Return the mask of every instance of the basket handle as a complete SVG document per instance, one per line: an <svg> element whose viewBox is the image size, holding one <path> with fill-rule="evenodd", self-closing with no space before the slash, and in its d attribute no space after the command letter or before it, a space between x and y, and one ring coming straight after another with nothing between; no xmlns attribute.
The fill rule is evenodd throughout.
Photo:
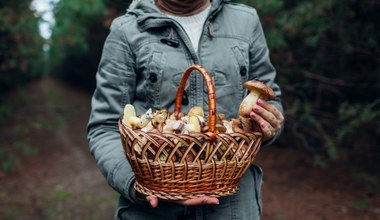
<svg viewBox="0 0 380 220"><path fill-rule="evenodd" d="M192 65L186 69L183 75L178 88L176 96L175 108L174 115L177 120L180 120L181 104L185 86L190 74L195 70L202 74L203 77L206 82L208 93L209 116L208 121L209 131L206 133L209 137L210 142L216 138L216 99L214 83L213 83L212 79L206 69L199 65Z"/></svg>

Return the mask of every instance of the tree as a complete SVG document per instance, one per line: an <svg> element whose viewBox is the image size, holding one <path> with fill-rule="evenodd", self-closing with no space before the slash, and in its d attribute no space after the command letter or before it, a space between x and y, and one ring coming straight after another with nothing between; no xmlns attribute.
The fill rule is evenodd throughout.
<svg viewBox="0 0 380 220"><path fill-rule="evenodd" d="M40 36L38 30L38 19L33 14L29 7L30 1L26 0L15 0L13 1L1 1L0 4L0 84L0 92L1 94L31 79L41 76L43 72L44 55L42 50L43 40Z"/></svg>
<svg viewBox="0 0 380 220"><path fill-rule="evenodd" d="M52 65L51 70L52 74L60 78L73 83L78 84L82 87L92 90L95 86L95 75L100 58L104 41L108 33L109 27L114 17L124 13L130 1L90 0L84 0L82 1L62 1L57 5L56 16L56 23L54 27L51 42L51 47L50 56Z"/></svg>

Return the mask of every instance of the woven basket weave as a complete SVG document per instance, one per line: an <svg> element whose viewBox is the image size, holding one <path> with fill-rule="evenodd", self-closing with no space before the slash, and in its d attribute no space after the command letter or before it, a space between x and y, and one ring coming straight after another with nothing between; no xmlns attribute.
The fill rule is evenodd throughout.
<svg viewBox="0 0 380 220"><path fill-rule="evenodd" d="M208 90L208 99L209 103L208 120L209 131L205 133L195 133L185 134L145 132L125 126L120 117L119 128L126 156L129 161L136 176L135 189L145 195L154 195L161 199L178 200L194 198L204 195L215 197L225 196L235 194L238 189L238 182L249 167L253 162L262 142L262 132L234 133L217 133L216 128L216 100L214 84L208 72L202 67L198 65L192 65L185 71L177 91L174 115L179 118L183 92L189 75L193 72L201 73L206 83ZM141 151L136 150L136 144Z"/></svg>

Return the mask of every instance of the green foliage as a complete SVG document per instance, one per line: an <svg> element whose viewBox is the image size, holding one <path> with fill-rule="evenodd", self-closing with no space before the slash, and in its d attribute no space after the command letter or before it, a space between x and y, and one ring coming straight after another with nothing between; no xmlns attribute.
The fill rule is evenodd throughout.
<svg viewBox="0 0 380 220"><path fill-rule="evenodd" d="M379 129L374 122L380 122L380 111L374 109L376 103L369 105L364 106L357 104L352 105L349 103L341 103L339 111L339 121L342 126L338 129L337 134L337 140L342 141L349 136L354 135L353 131L359 130L364 127L374 129ZM380 105L380 101L376 104Z"/></svg>
<svg viewBox="0 0 380 220"><path fill-rule="evenodd" d="M30 146L26 143L21 141L18 141L9 146L0 146L0 153L1 169L6 172L10 172L16 163L18 163L19 159L19 155L21 154L33 156L37 155L39 152L37 148Z"/></svg>
<svg viewBox="0 0 380 220"><path fill-rule="evenodd" d="M2 104L1 106L0 104L0 126L4 124L7 119L11 116L12 112L12 106L8 105L6 105Z"/></svg>
<svg viewBox="0 0 380 220"><path fill-rule="evenodd" d="M16 161L16 158L14 154L12 153L7 153L0 145L0 151L1 165L1 169L6 172L10 172Z"/></svg>
<svg viewBox="0 0 380 220"><path fill-rule="evenodd" d="M73 196L73 193L64 189L60 189L62 188L60 187L54 191L52 196L51 197L52 200L58 202L63 202L68 200L69 199Z"/></svg>
<svg viewBox="0 0 380 220"><path fill-rule="evenodd" d="M372 199L368 198L357 198L359 199L355 199L352 203L352 205L355 209L360 210L369 210L373 207L373 203Z"/></svg>
<svg viewBox="0 0 380 220"><path fill-rule="evenodd" d="M54 27L52 39L52 51L51 55L55 58L51 62L59 63L69 54L83 54L89 51L89 46L87 42L88 29L86 25L89 25L92 20L98 21L100 25L99 19L106 14L104 3L100 0L86 0L84 1L60 1L56 7L56 11L55 15L56 23Z"/></svg>
<svg viewBox="0 0 380 220"><path fill-rule="evenodd" d="M44 58L42 50L43 40L38 33L37 19L29 8L30 1L24 0L17 0L13 1L2 1L0 4L0 61L0 93L3 93L16 86L20 83L22 83L39 76L43 73L43 65Z"/></svg>
<svg viewBox="0 0 380 220"><path fill-rule="evenodd" d="M93 89L95 85L95 75L100 58L104 41L108 33L110 22L116 16L124 12L129 1L121 0L117 1L103 0L86 0L82 1L61 1L56 7L56 23L53 30L53 35L51 41L51 49L50 53L51 61L51 72L56 76L60 78L80 85L85 88Z"/></svg>
<svg viewBox="0 0 380 220"><path fill-rule="evenodd" d="M39 151L37 148L30 146L26 143L21 141L17 141L14 145L15 149L16 149L23 153L23 154L30 155L35 156L33 155L38 155Z"/></svg>

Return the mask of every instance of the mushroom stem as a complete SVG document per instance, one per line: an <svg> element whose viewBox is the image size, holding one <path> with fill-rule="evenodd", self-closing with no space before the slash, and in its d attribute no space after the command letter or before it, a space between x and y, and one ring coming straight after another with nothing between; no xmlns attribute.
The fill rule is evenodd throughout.
<svg viewBox="0 0 380 220"><path fill-rule="evenodd" d="M251 110L252 112L252 108L256 103L257 101L261 96L260 92L256 90L251 90L249 94L244 98L240 106L239 111L240 115L244 117L249 117Z"/></svg>

